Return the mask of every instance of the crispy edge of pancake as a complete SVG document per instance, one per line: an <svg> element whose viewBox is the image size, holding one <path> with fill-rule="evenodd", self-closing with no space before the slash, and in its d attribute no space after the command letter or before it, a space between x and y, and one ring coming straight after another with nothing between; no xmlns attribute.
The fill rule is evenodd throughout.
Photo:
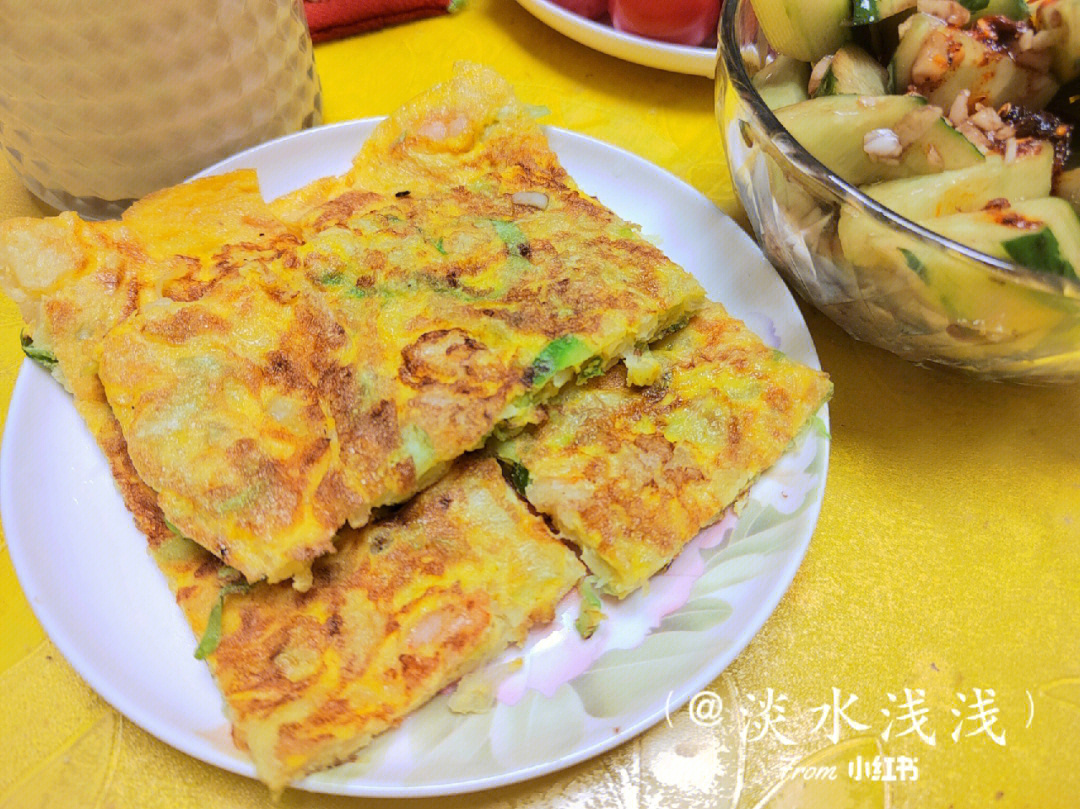
<svg viewBox="0 0 1080 809"><path fill-rule="evenodd" d="M620 366L583 386L568 388L549 404L547 422L495 447L498 456L527 470L526 498L540 512L549 515L562 534L582 549L582 558L605 591L624 598L670 562L683 546L741 496L758 476L777 461L833 390L826 374L794 362L768 346L716 303L698 313L686 328L660 342L652 353L662 375L652 386L635 389L626 384L626 370Z"/></svg>
<svg viewBox="0 0 1080 809"><path fill-rule="evenodd" d="M206 251L221 240L222 234L236 235L240 227L254 234L262 223L258 218L271 210L263 204L255 170L239 171L192 181L155 192L130 206L118 221L87 222L71 211L47 218L19 217L0 222L0 286L20 307L27 324L34 328L41 325L43 313L35 304L58 287L66 275L87 270L92 258L86 246L87 231L111 233L138 244L144 257L160 260L174 255ZM145 237L152 234L160 250L146 252ZM184 205L176 206L177 197L186 200Z"/></svg>
<svg viewBox="0 0 1080 809"><path fill-rule="evenodd" d="M277 215L294 224L307 217L328 198L354 191L393 194L406 191L425 194L442 193L449 187L487 181L494 166L512 166L515 170L505 178L512 186L527 188L536 174L556 178L577 189L558 162L535 119L515 95L512 85L492 68L466 61L455 63L450 79L427 89L405 103L377 125L371 136L360 147L349 171L337 177L327 177L310 186L282 196L269 203Z"/></svg>
<svg viewBox="0 0 1080 809"><path fill-rule="evenodd" d="M119 220L85 221L70 211L51 218L14 218L0 223L0 288L17 303L26 325L26 332L38 349L56 354L60 364L53 369L54 376L72 392L82 396L94 387L100 340L114 326L153 298L161 297L164 285L188 268L187 256L209 251L225 232L239 239L264 231L271 225L254 170L244 170L198 180L158 191L133 204Z"/></svg>

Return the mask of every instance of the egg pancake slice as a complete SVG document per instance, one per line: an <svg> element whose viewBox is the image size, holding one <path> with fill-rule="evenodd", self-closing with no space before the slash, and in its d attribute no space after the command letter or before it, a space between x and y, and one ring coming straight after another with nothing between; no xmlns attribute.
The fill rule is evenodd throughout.
<svg viewBox="0 0 1080 809"><path fill-rule="evenodd" d="M394 726L449 685L524 637L531 625L552 620L555 605L582 577L585 568L508 487L495 460L470 457L458 460L445 477L390 516L360 529L345 528L336 538L337 552L315 561L313 586L302 594L287 583L248 585L231 569L192 541L180 537L164 520L153 493L138 476L127 455L118 424L105 403L82 401L78 405L106 455L123 497L195 633L222 695L236 744L250 753L260 779L276 792L306 775L351 759L378 734Z"/></svg>
<svg viewBox="0 0 1080 809"><path fill-rule="evenodd" d="M359 749L456 680L524 637L530 625L552 619L555 605L585 573L579 561L513 493L493 459L463 459L441 480L392 515L360 529L346 529L336 538L337 552L314 562L314 585L304 594L285 584L232 585L226 568L192 542L178 538L159 544L153 552L197 634L217 645L206 656L225 701L237 744L251 753L260 778L276 791L305 774L351 759Z"/></svg>
<svg viewBox="0 0 1080 809"><path fill-rule="evenodd" d="M294 236L232 244L228 273L197 298L165 298L141 307L109 331L102 341L99 375L139 474L157 493L169 522L252 580L295 577L298 588L308 586L311 560L332 550L331 539L342 524L364 525L375 507L401 502L437 479L455 457L479 446L496 427L517 427L534 419L535 408L583 367L609 367L625 352L695 309L704 297L697 283L621 219L571 185L536 125L502 80L482 68L462 68L449 84L430 92L378 128L350 176L299 193L278 206ZM318 201L328 189L339 195Z"/></svg>
<svg viewBox="0 0 1080 809"><path fill-rule="evenodd" d="M547 405L547 422L495 446L499 457L511 465L511 477L536 509L549 516L560 532L580 547L584 561L602 589L622 598L641 586L668 563L702 528L714 522L762 472L775 463L833 390L827 376L795 362L769 347L718 304L708 304L685 328L585 385L567 387Z"/></svg>
<svg viewBox="0 0 1080 809"><path fill-rule="evenodd" d="M78 398L105 399L97 374L102 339L113 327L143 307L164 297L176 300L198 297L228 275L233 245L255 239L273 241L288 237L288 227L272 215L261 196L255 171L240 171L162 190L132 205L118 221L86 222L71 212L47 219L23 218L0 222L0 287L18 304L26 325L24 338L53 360L52 373Z"/></svg>

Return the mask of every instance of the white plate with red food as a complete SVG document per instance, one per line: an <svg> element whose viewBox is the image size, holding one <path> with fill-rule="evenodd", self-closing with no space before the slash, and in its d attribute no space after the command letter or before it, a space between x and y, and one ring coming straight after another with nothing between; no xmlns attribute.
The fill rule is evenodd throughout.
<svg viewBox="0 0 1080 809"><path fill-rule="evenodd" d="M552 0L518 0L519 4L544 23L581 44L615 57L646 66L687 74L714 77L716 57L716 30L722 0Z"/></svg>

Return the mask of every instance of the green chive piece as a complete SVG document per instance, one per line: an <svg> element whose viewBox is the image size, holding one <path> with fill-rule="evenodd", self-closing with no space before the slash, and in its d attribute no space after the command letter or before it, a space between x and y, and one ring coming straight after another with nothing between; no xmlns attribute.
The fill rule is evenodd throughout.
<svg viewBox="0 0 1080 809"><path fill-rule="evenodd" d="M215 651L220 643L222 632L222 620L225 597L229 594L234 593L247 592L251 587L245 582L236 582L224 586L220 589L218 598L211 610L204 633L194 653L195 659L204 660Z"/></svg>
<svg viewBox="0 0 1080 809"><path fill-rule="evenodd" d="M578 365L589 359L593 352L581 339L574 335L564 335L548 343L539 353L530 368L532 384L534 388L540 387L548 382L555 373L566 368Z"/></svg>
<svg viewBox="0 0 1080 809"><path fill-rule="evenodd" d="M58 363L57 359L53 353L44 349L34 346L32 338L23 331L20 335L20 343L24 354L29 358L47 370L52 371Z"/></svg>
<svg viewBox="0 0 1080 809"><path fill-rule="evenodd" d="M583 639L588 639L594 634L600 623L606 616L602 611L602 602L591 581L592 577L587 577L581 581L579 588L581 596L581 606L579 615L575 622L575 628Z"/></svg>
<svg viewBox="0 0 1080 809"><path fill-rule="evenodd" d="M498 220L489 220L493 226L500 239L506 244L511 255L524 257L528 251L528 238L516 223Z"/></svg>
<svg viewBox="0 0 1080 809"><path fill-rule="evenodd" d="M528 469L522 464L516 462L512 462L509 467L509 478L512 485L517 492L524 497L526 489L530 482L530 474Z"/></svg>

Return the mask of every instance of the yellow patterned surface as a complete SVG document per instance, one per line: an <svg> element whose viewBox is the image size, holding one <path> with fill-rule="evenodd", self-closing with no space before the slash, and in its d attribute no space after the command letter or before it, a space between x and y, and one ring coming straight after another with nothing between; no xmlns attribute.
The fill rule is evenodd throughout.
<svg viewBox="0 0 1080 809"><path fill-rule="evenodd" d="M307 809L349 807L672 807L822 809L838 807L1075 807L1080 786L1080 387L1039 389L983 384L912 366L850 339L817 313L805 312L824 364L837 386L831 407L833 451L822 517L805 562L772 619L711 690L724 701L720 725L702 728L683 710L633 742L564 772L491 792L437 800L375 801L286 793L280 805ZM689 180L730 213L737 213L712 116L710 82L629 65L588 50L535 22L511 0L472 0L463 13L321 46L316 51L329 121L384 113L447 75L454 59L469 58L489 63L513 81L522 99L551 109L547 122L585 132L633 151ZM46 638L17 585L5 547L0 543L0 744L0 809L262 807L270 802L265 788L177 753L115 713L87 688ZM6 299L0 302L0 415L5 414L19 361L17 313ZM890 782L850 777L847 765L881 755L918 757L918 780ZM0 218L42 212L0 163ZM934 746L920 738L907 714L922 710ZM833 688L842 714L833 734ZM995 699L978 710L975 688ZM905 688L914 692L914 708L904 712Z"/></svg>

